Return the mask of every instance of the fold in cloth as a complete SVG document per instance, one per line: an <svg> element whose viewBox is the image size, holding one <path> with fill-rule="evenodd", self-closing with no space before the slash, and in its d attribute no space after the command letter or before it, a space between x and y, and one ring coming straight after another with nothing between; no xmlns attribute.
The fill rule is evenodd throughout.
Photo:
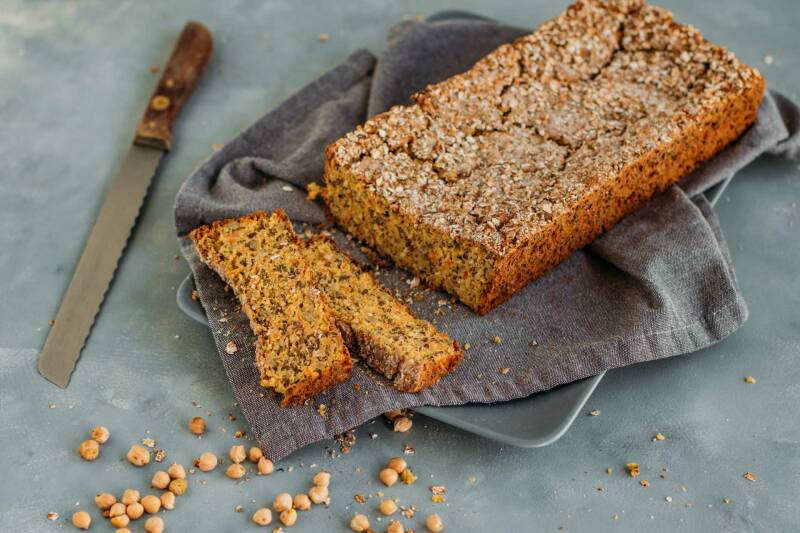
<svg viewBox="0 0 800 533"><path fill-rule="evenodd" d="M367 51L359 51L281 104L207 160L187 180L176 198L175 221L182 251L191 268L222 362L253 434L267 455L276 460L307 444L334 436L392 408L511 400L626 365L692 352L719 341L740 327L748 315L718 221L702 191L729 177L765 151L792 156L800 150L798 106L778 93L770 92L764 98L756 124L723 152L651 202L486 316L479 317L460 304L450 304L448 295L410 287L408 274L392 268L380 270L379 280L408 299L414 312L437 325L464 345L471 345L460 367L431 388L417 394L395 392L388 381L355 364L352 378L315 398L313 405L279 409L277 398L258 387L259 376L254 364L254 337L236 299L220 279L200 262L186 236L187 231L216 219L283 208L299 226L326 222L321 205L304 198L307 183L321 180L325 147L373 114L409 101L409 95L429 84L466 69L497 46L529 32L490 21L460 18L399 25L393 30L380 60ZM336 240L359 261L367 262L356 246L335 230ZM228 355L224 348L232 340L239 347L235 355ZM314 406L326 403L327 415L321 416Z"/></svg>

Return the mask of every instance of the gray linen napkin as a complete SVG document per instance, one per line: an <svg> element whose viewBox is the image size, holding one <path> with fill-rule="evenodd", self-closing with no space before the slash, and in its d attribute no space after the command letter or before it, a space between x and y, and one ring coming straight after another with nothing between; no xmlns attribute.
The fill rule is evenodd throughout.
<svg viewBox="0 0 800 533"><path fill-rule="evenodd" d="M616 227L483 318L458 304L450 305L448 295L410 287L408 275L395 269L381 269L379 277L390 288L413 298L412 309L470 347L461 366L438 384L418 394L398 393L388 382L356 364L351 380L320 395L312 405L280 409L276 398L260 389L254 362L254 338L235 298L220 279L200 262L184 235L197 225L258 210L284 209L299 226L326 222L321 205L305 200L305 185L321 179L325 146L372 115L396 103L407 103L410 93L465 69L496 46L529 32L484 20L442 17L422 23L405 23L394 29L381 59L362 49L284 102L203 163L186 181L176 199L175 220L182 251L190 266L224 367L254 436L268 456L276 460L309 443L331 437L388 410L405 407L503 401L523 397L617 367L695 351L715 343L735 331L746 319L747 309L737 285L728 250L716 218L702 191L730 176L765 151L795 156L800 148L798 109L791 101L774 92L766 95L756 124L729 148ZM362 262L366 258L337 231L336 240ZM326 403L328 413L322 417L314 407ZM225 352L230 340L238 347L234 355Z"/></svg>

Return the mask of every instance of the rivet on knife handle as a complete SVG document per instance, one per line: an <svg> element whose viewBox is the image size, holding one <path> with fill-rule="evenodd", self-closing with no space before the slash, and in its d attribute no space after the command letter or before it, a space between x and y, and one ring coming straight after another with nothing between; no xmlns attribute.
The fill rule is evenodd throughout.
<svg viewBox="0 0 800 533"><path fill-rule="evenodd" d="M140 145L151 146L166 150L171 148L172 127L178 114L198 82L209 60L213 47L212 37L208 29L200 23L190 21L184 28L172 53L146 110L137 128L135 143Z"/></svg>

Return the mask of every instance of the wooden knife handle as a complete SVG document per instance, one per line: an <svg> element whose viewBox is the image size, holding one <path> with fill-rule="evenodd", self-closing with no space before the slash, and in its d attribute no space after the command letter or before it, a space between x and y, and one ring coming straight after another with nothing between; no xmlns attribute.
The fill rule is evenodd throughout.
<svg viewBox="0 0 800 533"><path fill-rule="evenodd" d="M171 147L172 131L175 120L197 84L211 56L213 45L211 33L204 25L196 22L188 22L183 29L160 79L157 87L137 128L135 140L135 144L155 147L168 151Z"/></svg>

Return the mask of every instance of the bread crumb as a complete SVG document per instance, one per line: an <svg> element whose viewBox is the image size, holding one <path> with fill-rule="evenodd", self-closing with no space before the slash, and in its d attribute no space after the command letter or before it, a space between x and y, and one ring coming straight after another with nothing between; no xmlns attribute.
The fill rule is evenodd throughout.
<svg viewBox="0 0 800 533"><path fill-rule="evenodd" d="M629 475L634 478L639 476L640 472L640 468L638 463L632 462L626 464L626 468Z"/></svg>
<svg viewBox="0 0 800 533"><path fill-rule="evenodd" d="M499 336L494 336L492 340L494 344L496 344L498 345L502 343L502 338Z"/></svg>
<svg viewBox="0 0 800 533"><path fill-rule="evenodd" d="M510 369L511 368L505 367L500 369L500 373L504 375L509 373Z"/></svg>
<svg viewBox="0 0 800 533"><path fill-rule="evenodd" d="M648 480L647 479L643 479L639 482L641 486L646 488L649 487L650 484Z"/></svg>
<svg viewBox="0 0 800 533"><path fill-rule="evenodd" d="M330 40L330 35L326 33L319 33L317 37L320 42L326 42Z"/></svg>
<svg viewBox="0 0 800 533"><path fill-rule="evenodd" d="M601 412L600 410L593 410L588 413L588 415L593 417L600 416Z"/></svg>
<svg viewBox="0 0 800 533"><path fill-rule="evenodd" d="M766 55L763 60L765 64L769 65L773 64L774 60L774 59L772 55Z"/></svg>
<svg viewBox="0 0 800 533"><path fill-rule="evenodd" d="M663 441L667 438L661 433L657 433L654 437L653 440L656 441Z"/></svg>
<svg viewBox="0 0 800 533"><path fill-rule="evenodd" d="M194 301L198 301L199 299L199 294L197 290L192 290L191 295L191 299Z"/></svg>
<svg viewBox="0 0 800 533"><path fill-rule="evenodd" d="M59 516L60 515L56 512L48 512L47 515L46 514L48 520L53 521L58 520Z"/></svg>
<svg viewBox="0 0 800 533"><path fill-rule="evenodd" d="M757 382L756 378L755 378L752 376L747 376L745 377L744 378L744 382L748 384L756 384Z"/></svg>
<svg viewBox="0 0 800 533"><path fill-rule="evenodd" d="M230 341L226 344L225 348L225 352L230 355L231 355L235 354L238 350L238 348L234 341Z"/></svg>
<svg viewBox="0 0 800 533"><path fill-rule="evenodd" d="M758 478L756 474L752 472L748 471L743 474L744 478L750 481L754 482L758 480Z"/></svg>
<svg viewBox="0 0 800 533"><path fill-rule="evenodd" d="M211 145L211 147L212 151L216 152L222 149L224 145L219 143L215 143Z"/></svg>
<svg viewBox="0 0 800 533"><path fill-rule="evenodd" d="M307 187L307 193L306 198L311 201L315 200L322 195L324 189L321 186L314 182L310 182Z"/></svg>

